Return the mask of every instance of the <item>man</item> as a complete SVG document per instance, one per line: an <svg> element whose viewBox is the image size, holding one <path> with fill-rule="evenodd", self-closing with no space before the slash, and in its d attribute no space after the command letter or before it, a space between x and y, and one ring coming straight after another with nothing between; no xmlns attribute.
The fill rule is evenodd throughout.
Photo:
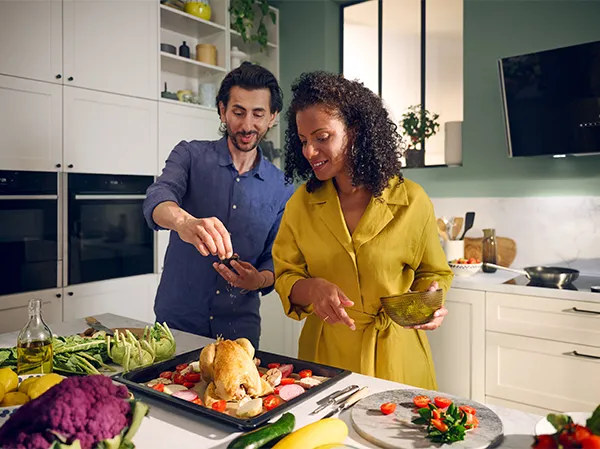
<svg viewBox="0 0 600 449"><path fill-rule="evenodd" d="M217 96L223 138L217 141L182 141L172 151L160 177L148 189L143 213L151 229L171 229L162 277L155 300L155 313L158 321L165 321L173 328L214 338L218 335L231 339L246 337L258 348L260 335L259 292L265 294L273 290L274 278L271 251L286 202L293 192L293 186L285 184L283 173L263 157L259 144L271 127L282 108L282 92L274 75L261 66L245 63L224 78ZM235 254L241 259L231 261L231 269L219 262Z"/></svg>

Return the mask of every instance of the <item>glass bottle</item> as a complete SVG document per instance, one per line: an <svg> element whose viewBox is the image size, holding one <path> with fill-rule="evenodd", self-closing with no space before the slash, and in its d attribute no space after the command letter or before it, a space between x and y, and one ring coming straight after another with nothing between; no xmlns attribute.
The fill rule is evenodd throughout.
<svg viewBox="0 0 600 449"><path fill-rule="evenodd" d="M53 372L53 358L52 333L50 329L44 321L42 315L42 299L34 298L29 301L28 309L29 315L29 320L19 334L17 341L17 374L44 374Z"/></svg>
<svg viewBox="0 0 600 449"><path fill-rule="evenodd" d="M490 263L495 264L497 263L497 243L494 229L483 229L484 237L482 243L482 260L483 264L482 270L487 273L493 273L498 270L495 268L489 267L484 264Z"/></svg>

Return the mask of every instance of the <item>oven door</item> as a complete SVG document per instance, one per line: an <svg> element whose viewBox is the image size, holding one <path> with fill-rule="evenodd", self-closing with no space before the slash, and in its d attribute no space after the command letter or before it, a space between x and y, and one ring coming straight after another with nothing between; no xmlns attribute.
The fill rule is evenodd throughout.
<svg viewBox="0 0 600 449"><path fill-rule="evenodd" d="M59 287L61 286L60 257L59 225L58 178L56 173L14 172L1 171L0 176L0 295L5 295Z"/></svg>
<svg viewBox="0 0 600 449"><path fill-rule="evenodd" d="M90 189L72 188L73 180L69 177L68 230L68 284L71 285L151 273L154 271L154 233L147 225L143 216L142 207L145 196L145 189L131 189L129 194L123 186L114 193L105 188ZM119 177L121 182L127 181L126 177ZM72 175L82 177L95 175ZM151 176L148 185L152 182Z"/></svg>

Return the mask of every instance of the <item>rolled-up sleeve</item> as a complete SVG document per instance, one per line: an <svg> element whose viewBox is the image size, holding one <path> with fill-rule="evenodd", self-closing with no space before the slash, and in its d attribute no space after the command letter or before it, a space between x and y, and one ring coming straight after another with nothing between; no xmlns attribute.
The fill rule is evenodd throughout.
<svg viewBox="0 0 600 449"><path fill-rule="evenodd" d="M441 246L438 235L436 219L433 207L434 206L430 205L427 221L422 234L420 249L416 256L421 258L417 263L417 268L415 271L415 278L411 288L414 291L423 291L427 290L433 281L437 281L441 289L446 293L450 288L454 275L447 262L445 254Z"/></svg>
<svg viewBox="0 0 600 449"><path fill-rule="evenodd" d="M176 203L181 206L183 197L187 190L189 173L191 162L191 158L187 141L182 141L173 149L168 158L161 174L153 184L147 189L146 196L143 206L143 212L149 227L156 231L166 229L156 224L152 216L154 210L161 202L171 201Z"/></svg>
<svg viewBox="0 0 600 449"><path fill-rule="evenodd" d="M277 236L274 243L272 252L275 271L275 288L280 297L284 309L284 313L291 318L300 321L313 313L313 304L303 307L291 303L290 296L293 286L297 281L310 278L305 259L299 247L293 230L291 226L294 222L290 215L289 202L288 206L283 215Z"/></svg>

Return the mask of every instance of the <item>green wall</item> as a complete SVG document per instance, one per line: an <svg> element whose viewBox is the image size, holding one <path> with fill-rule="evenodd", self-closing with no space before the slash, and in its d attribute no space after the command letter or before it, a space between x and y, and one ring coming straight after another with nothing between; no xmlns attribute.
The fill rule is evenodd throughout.
<svg viewBox="0 0 600 449"><path fill-rule="evenodd" d="M497 70L497 58L591 41L600 40L600 1L592 0L465 0L464 11L464 84L463 167L413 169L405 171L405 176L421 184L432 197L536 196L561 195L600 195L600 156L560 159L534 158L508 159L505 138Z"/></svg>

